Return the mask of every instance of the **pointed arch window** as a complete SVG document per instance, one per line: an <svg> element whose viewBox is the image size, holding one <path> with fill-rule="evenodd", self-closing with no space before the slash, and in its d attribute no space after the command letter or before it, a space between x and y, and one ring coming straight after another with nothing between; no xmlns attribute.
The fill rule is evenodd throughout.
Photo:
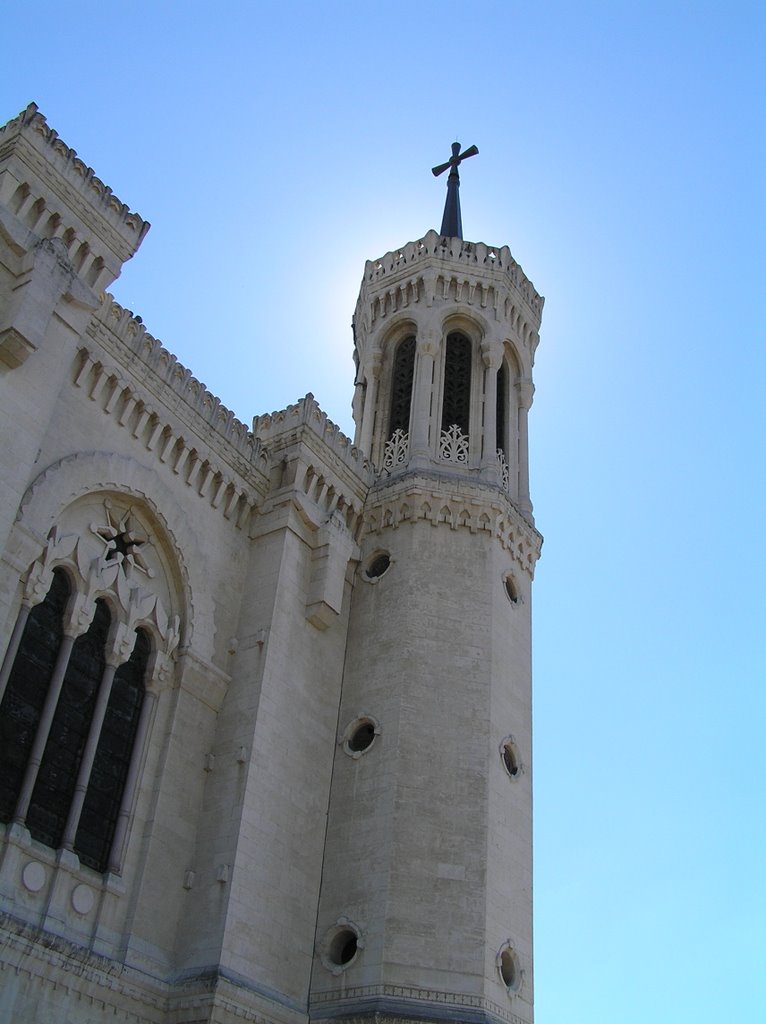
<svg viewBox="0 0 766 1024"><path fill-rule="evenodd" d="M507 446L507 421L508 399L508 369L507 364L504 360L497 372L496 403L496 449L507 460L508 453Z"/></svg>
<svg viewBox="0 0 766 1024"><path fill-rule="evenodd" d="M30 611L19 650L16 656L0 708L0 820L7 822L12 820L16 804L63 636L63 615L71 594L71 587L65 572L56 569L48 595Z"/></svg>
<svg viewBox="0 0 766 1024"><path fill-rule="evenodd" d="M64 571L56 569L46 598L29 612L0 706L0 821L24 823L33 838L50 847L73 849L82 862L100 872L118 869L119 850L112 856L120 821L132 799L131 774L135 780L137 760L146 726L145 680L152 647L145 630L137 629L131 657L119 667L109 664L108 645L113 618L106 601L96 600L93 617L87 631L74 640L64 634L64 618L73 591Z"/></svg>
<svg viewBox="0 0 766 1024"><path fill-rule="evenodd" d="M410 415L414 373L415 349L416 345L414 336L409 336L401 341L396 350L392 374L391 397L388 437L392 437L396 430L400 430L406 435L409 431Z"/></svg>
<svg viewBox="0 0 766 1024"><path fill-rule="evenodd" d="M465 435L469 434L471 378L472 348L470 340L462 333L454 332L447 336L444 379L444 391L441 424L442 431L447 431L455 425Z"/></svg>
<svg viewBox="0 0 766 1024"><path fill-rule="evenodd" d="M145 695L145 681L151 648L149 637L145 630L139 629L136 636L136 642L128 661L118 668L113 683L76 834L75 849L82 861L99 871L106 870L112 845Z"/></svg>

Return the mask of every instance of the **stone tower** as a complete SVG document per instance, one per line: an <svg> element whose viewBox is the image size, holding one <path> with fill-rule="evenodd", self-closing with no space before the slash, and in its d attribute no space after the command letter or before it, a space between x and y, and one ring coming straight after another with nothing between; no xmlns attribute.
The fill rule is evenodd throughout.
<svg viewBox="0 0 766 1024"><path fill-rule="evenodd" d="M458 151L454 147L443 228L367 264L354 319L356 378L354 442L331 423L312 396L244 425L129 312L104 291L139 247L149 227L59 137L33 104L0 130L0 570L0 1021L136 1024L293 1024L362 1018L531 1024L532 1016L530 697L530 584L540 546L528 493L526 421L542 301L506 249L462 241L457 186Z"/></svg>
<svg viewBox="0 0 766 1024"><path fill-rule="evenodd" d="M530 586L542 539L534 528L528 484L527 415L533 396L532 371L543 302L507 249L431 233L366 264L354 320L358 375L354 410L358 442L378 471L367 497L360 563L351 604L318 924L318 942L310 1003L312 1019L356 1019L373 1011L395 1020L532 1020L532 936Z"/></svg>

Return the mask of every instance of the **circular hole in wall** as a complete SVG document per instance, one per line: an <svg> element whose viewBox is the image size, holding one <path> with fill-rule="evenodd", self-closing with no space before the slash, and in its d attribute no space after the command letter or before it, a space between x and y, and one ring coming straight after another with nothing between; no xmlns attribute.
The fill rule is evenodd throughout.
<svg viewBox="0 0 766 1024"><path fill-rule="evenodd" d="M500 749L503 764L509 776L514 779L518 778L521 772L521 764L518 750L512 737L508 737L502 743Z"/></svg>
<svg viewBox="0 0 766 1024"><path fill-rule="evenodd" d="M517 588L512 576L507 576L504 580L504 586L507 596L513 605L519 601L519 596Z"/></svg>
<svg viewBox="0 0 766 1024"><path fill-rule="evenodd" d="M339 741L342 745L345 753L356 759L369 750L380 731L379 723L370 715L360 715L347 726Z"/></svg>
<svg viewBox="0 0 766 1024"><path fill-rule="evenodd" d="M358 948L358 937L352 929L348 928L342 928L335 934L330 943L328 949L328 958L333 965L340 966L346 966L353 960L356 955Z"/></svg>
<svg viewBox="0 0 766 1024"><path fill-rule="evenodd" d="M512 778L515 778L518 773L518 759L511 743L506 743L503 749L503 764L505 765L505 769Z"/></svg>
<svg viewBox="0 0 766 1024"><path fill-rule="evenodd" d="M348 747L351 752L363 752L369 748L373 742L375 737L375 725L368 718L355 725L347 742Z"/></svg>
<svg viewBox="0 0 766 1024"><path fill-rule="evenodd" d="M506 988L510 993L518 991L520 984L520 972L517 960L513 951L510 947L506 947L500 953L498 965L501 977Z"/></svg>
<svg viewBox="0 0 766 1024"><path fill-rule="evenodd" d="M384 575L389 569L391 562L390 555L386 552L380 552L373 556L365 570L366 579L373 580L378 579Z"/></svg>

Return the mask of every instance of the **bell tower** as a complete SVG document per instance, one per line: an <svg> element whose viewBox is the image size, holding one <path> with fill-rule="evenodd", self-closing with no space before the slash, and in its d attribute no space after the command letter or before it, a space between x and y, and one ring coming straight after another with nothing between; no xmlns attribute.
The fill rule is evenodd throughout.
<svg viewBox="0 0 766 1024"><path fill-rule="evenodd" d="M356 441L376 471L364 511L361 554L353 585L311 985L311 1020L354 1020L374 1013L390 1020L532 1022L532 932L530 587L542 540L534 526L529 492L527 418L533 395L532 370L544 302L506 247L462 240L457 165L478 150L454 146L452 158L433 173L450 169L443 227L366 264L354 318L357 389L354 405Z"/></svg>

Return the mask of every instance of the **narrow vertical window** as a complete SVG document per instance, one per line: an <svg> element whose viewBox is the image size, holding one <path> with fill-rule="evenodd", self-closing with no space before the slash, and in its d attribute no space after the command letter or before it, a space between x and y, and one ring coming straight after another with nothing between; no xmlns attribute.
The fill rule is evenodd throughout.
<svg viewBox="0 0 766 1024"><path fill-rule="evenodd" d="M76 639L69 662L26 818L26 824L32 837L55 849L60 844L93 711L98 686L104 673L106 646L111 620L109 609L105 602L97 601L93 619L87 632Z"/></svg>
<svg viewBox="0 0 766 1024"><path fill-rule="evenodd" d="M114 679L83 806L75 842L75 850L82 862L101 872L107 869L111 847L145 693L144 683L151 646L147 633L139 628L136 635L135 645L128 661L118 668Z"/></svg>
<svg viewBox="0 0 766 1024"><path fill-rule="evenodd" d="M7 822L12 819L32 745L61 642L63 617L71 590L66 574L59 570L53 572L53 580L46 598L31 610L13 666L0 709L0 820Z"/></svg>
<svg viewBox="0 0 766 1024"><path fill-rule="evenodd" d="M472 347L470 340L460 333L452 333L447 336L444 382L444 392L441 425L442 431L447 431L453 426L457 426L464 436L469 434Z"/></svg>
<svg viewBox="0 0 766 1024"><path fill-rule="evenodd" d="M508 392L507 382L508 376L507 364L503 362L497 373L496 404L496 448L507 459L507 414Z"/></svg>
<svg viewBox="0 0 766 1024"><path fill-rule="evenodd" d="M406 338L398 345L395 356L392 375L391 400L388 437L392 436L397 429L406 434L409 432L411 402L414 372L415 342L414 335Z"/></svg>

